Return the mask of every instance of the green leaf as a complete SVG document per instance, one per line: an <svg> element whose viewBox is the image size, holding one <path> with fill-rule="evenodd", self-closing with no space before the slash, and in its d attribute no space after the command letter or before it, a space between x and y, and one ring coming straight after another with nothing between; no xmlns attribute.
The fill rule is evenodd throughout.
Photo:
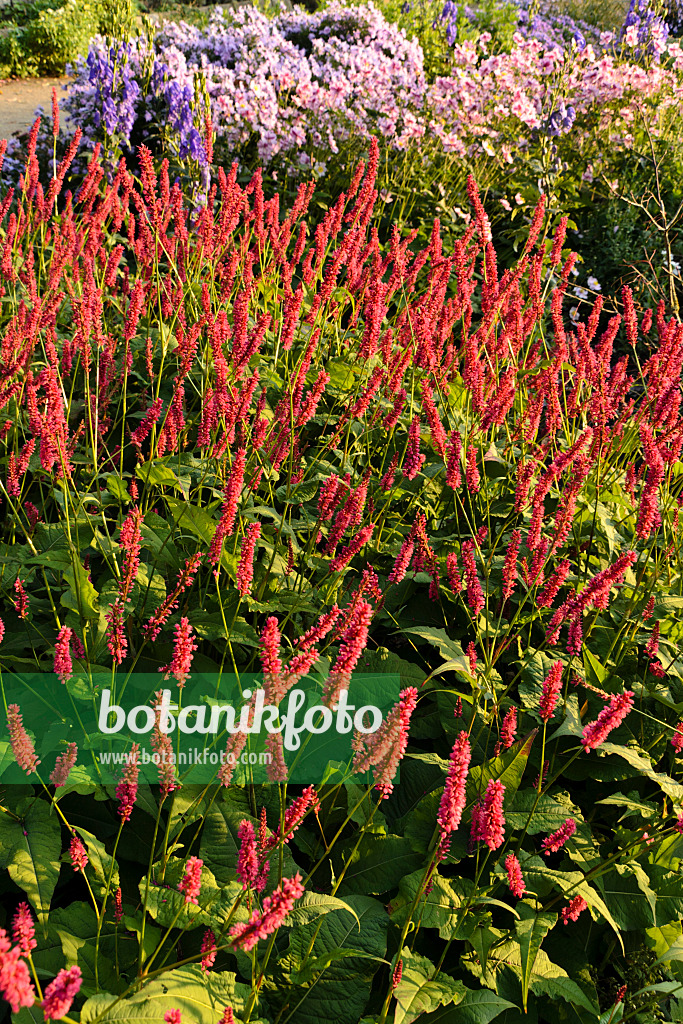
<svg viewBox="0 0 683 1024"><path fill-rule="evenodd" d="M295 1024L357 1024L366 1008L378 962L366 957L345 957L337 962L333 960L310 984L298 985L291 980L291 974L304 970L310 946L313 940L312 956L318 958L337 950L353 949L379 959L386 956L386 934L389 922L385 908L371 897L350 895L347 901L354 914L343 911L328 914L321 920L291 931L289 948L278 966L290 975L290 980L279 987L276 993L278 1004L287 1003Z"/></svg>
<svg viewBox="0 0 683 1024"><path fill-rule="evenodd" d="M49 913L49 933L53 942L59 942L68 967L79 965L83 977L84 993L95 992L95 950L97 931L97 919L92 907L84 902L72 903L68 908L56 908ZM106 922L100 940L97 977L100 986L108 990L119 991L120 985L114 966L116 940L111 922ZM137 944L118 936L120 959L125 947L126 959L131 962L137 950Z"/></svg>
<svg viewBox="0 0 683 1024"><path fill-rule="evenodd" d="M683 802L683 784L676 782L664 773L657 773L652 768L650 759L642 752L629 746L619 745L606 742L600 746L599 750L605 754L614 754L625 760L642 775L655 782L666 795L676 802Z"/></svg>
<svg viewBox="0 0 683 1024"><path fill-rule="evenodd" d="M46 935L48 912L60 869L61 835L59 821L56 814L51 814L50 806L42 800L32 799L22 820L17 822L5 814L0 814L0 855L2 866L7 869L12 879L26 894L37 915L43 930Z"/></svg>
<svg viewBox="0 0 683 1024"><path fill-rule="evenodd" d="M60 600L62 605L75 612L80 616L88 619L99 618L98 593L90 580L87 572L80 562L76 560L75 567L71 565L62 573L69 587L68 591L62 594Z"/></svg>
<svg viewBox="0 0 683 1024"><path fill-rule="evenodd" d="M150 485L165 486L180 486L180 482L175 472L167 466L159 463L151 462L147 462L136 467L136 476L146 484Z"/></svg>
<svg viewBox="0 0 683 1024"><path fill-rule="evenodd" d="M459 642L451 639L443 629L423 626L425 627L411 627L402 629L401 633L408 635L416 635L424 639L437 648L443 657L451 661L455 661L462 665L462 671L471 678L469 661Z"/></svg>
<svg viewBox="0 0 683 1024"><path fill-rule="evenodd" d="M238 1014L244 1007L250 991L249 986L236 982L234 972L202 972L198 964L165 972L159 979L152 980L132 996L113 1005L114 997L106 993L99 994L88 999L81 1010L81 1024L85 1024L99 1018L99 1023L144 1021L144 1024L164 1024L164 1016L171 1009L179 1009L183 1021L208 1023L219 1021L227 1005L231 1005Z"/></svg>
<svg viewBox="0 0 683 1024"><path fill-rule="evenodd" d="M539 949L529 976L529 988L536 996L546 996L550 999L560 998L572 1005L579 1006L597 1016L599 1009L597 1004L592 1003L581 987L569 977L566 971L558 965L551 962L544 950ZM497 948L496 955L500 964L504 965L522 981L523 969L520 946L514 942L507 942Z"/></svg>
<svg viewBox="0 0 683 1024"><path fill-rule="evenodd" d="M357 922L360 930L360 921L356 913L349 904L335 897L310 891L306 891L296 903L284 923L285 927L298 927L309 924L322 916L334 911L344 910L353 916Z"/></svg>
<svg viewBox="0 0 683 1024"><path fill-rule="evenodd" d="M456 877L447 879L435 873L432 877L432 887L429 893L421 896L417 904L416 916L420 917L421 927L438 929L440 938L448 940L458 935L463 924L462 915L458 915L459 908L470 900L474 885L469 879ZM424 883L424 870L421 869L406 876L400 883L398 897L392 901L392 921L401 926L414 902L418 889Z"/></svg>
<svg viewBox="0 0 683 1024"><path fill-rule="evenodd" d="M407 839L397 836L382 836L366 834L359 845L356 840L349 840L350 856L340 847L339 854L345 868L345 872L341 890L342 894L351 893L380 894L396 887L404 876L418 869L422 861L421 855L415 852Z"/></svg>
<svg viewBox="0 0 683 1024"><path fill-rule="evenodd" d="M488 989L474 990L467 989L463 1000L456 1007L448 1006L424 1017L421 1024L488 1024L507 1009L516 1010L515 1004L510 1002Z"/></svg>
<svg viewBox="0 0 683 1024"><path fill-rule="evenodd" d="M521 969L522 993L524 1012L527 1013L529 986L534 966L544 938L556 923L558 918L557 914L546 912L536 912L528 903L521 902L516 905L521 918L515 924L516 935L519 942Z"/></svg>
<svg viewBox="0 0 683 1024"><path fill-rule="evenodd" d="M441 973L437 979L431 980L435 970L434 964L427 958L404 948L401 954L403 964L401 981L394 992L396 1007L394 1015L394 1024L409 1024L440 1006L461 1001L465 991L463 983Z"/></svg>

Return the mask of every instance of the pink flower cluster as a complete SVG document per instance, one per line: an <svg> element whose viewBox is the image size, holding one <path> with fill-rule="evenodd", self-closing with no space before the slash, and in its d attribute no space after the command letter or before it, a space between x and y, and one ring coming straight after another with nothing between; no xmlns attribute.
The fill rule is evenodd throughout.
<svg viewBox="0 0 683 1024"><path fill-rule="evenodd" d="M304 887L301 881L301 876L297 873L292 879L283 879L282 884L273 892L271 896L264 899L261 911L255 910L248 922L234 926L230 930L230 934L233 940L233 945L247 952L275 931L282 925L293 908L295 901L303 895Z"/></svg>
<svg viewBox="0 0 683 1024"><path fill-rule="evenodd" d="M472 809L471 841L484 841L491 851L498 849L504 841L505 820L503 812L505 785L498 780L489 780L483 800L476 803Z"/></svg>

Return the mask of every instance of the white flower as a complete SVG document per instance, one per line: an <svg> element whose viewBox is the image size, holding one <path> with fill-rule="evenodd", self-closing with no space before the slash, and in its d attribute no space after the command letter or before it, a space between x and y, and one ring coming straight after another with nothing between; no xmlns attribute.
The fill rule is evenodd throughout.
<svg viewBox="0 0 683 1024"><path fill-rule="evenodd" d="M584 300L588 298L588 291L584 288L580 286L574 286L573 292L579 299Z"/></svg>
<svg viewBox="0 0 683 1024"><path fill-rule="evenodd" d="M573 323L578 323L579 319L579 315L578 308L575 306L570 308L569 315Z"/></svg>
<svg viewBox="0 0 683 1024"><path fill-rule="evenodd" d="M594 291L599 292L601 291L601 285L599 281L593 276L588 276L587 282L588 288Z"/></svg>

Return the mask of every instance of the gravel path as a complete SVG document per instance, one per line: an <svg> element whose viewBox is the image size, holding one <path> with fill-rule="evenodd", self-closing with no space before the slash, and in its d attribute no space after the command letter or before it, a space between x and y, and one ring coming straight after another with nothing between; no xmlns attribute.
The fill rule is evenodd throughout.
<svg viewBox="0 0 683 1024"><path fill-rule="evenodd" d="M58 98L64 95L61 86L69 79L63 78L37 78L18 80L0 80L0 139L9 138L13 133L26 130L33 124L35 111L38 106L42 105L48 118L51 118L51 101L53 85L57 88Z"/></svg>

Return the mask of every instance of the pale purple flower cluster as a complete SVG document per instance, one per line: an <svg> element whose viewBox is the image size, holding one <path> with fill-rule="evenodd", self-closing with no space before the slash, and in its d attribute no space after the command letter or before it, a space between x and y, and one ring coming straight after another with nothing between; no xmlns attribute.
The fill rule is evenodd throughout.
<svg viewBox="0 0 683 1024"><path fill-rule="evenodd" d="M290 173L324 172L328 158L345 146L378 134L395 151L422 144L424 163L444 152L471 159L485 153L505 166L527 158L536 132L563 135L590 112L592 129L606 136L612 152L632 146L632 130L640 103L649 99L663 109L681 103L683 50L676 42L667 44L667 63L639 62L636 48L624 45L617 54L611 34L601 34L602 53L589 26L558 17L554 35L517 31L511 52L489 53L490 33L452 46L450 75L427 81L421 45L385 18L372 3L348 7L335 0L325 9L312 14L299 8L270 18L251 5L232 12L215 11L206 30L181 23L164 23L152 40L138 39L112 47L96 36L87 57L79 60L63 107L84 132L84 153L108 133L108 154L113 163L143 142L157 152L160 140L168 158L189 159L206 174L205 123L207 102L215 136L217 160L223 164L255 155L264 167L286 167ZM3 174L16 179L22 165L10 144ZM448 0L442 9L449 20L456 16L456 4ZM469 15L463 5L456 17Z"/></svg>
<svg viewBox="0 0 683 1024"><path fill-rule="evenodd" d="M633 47L637 55L650 54L657 60L665 52L669 29L667 22L650 7L650 0L632 0L619 36L621 42L627 47Z"/></svg>

